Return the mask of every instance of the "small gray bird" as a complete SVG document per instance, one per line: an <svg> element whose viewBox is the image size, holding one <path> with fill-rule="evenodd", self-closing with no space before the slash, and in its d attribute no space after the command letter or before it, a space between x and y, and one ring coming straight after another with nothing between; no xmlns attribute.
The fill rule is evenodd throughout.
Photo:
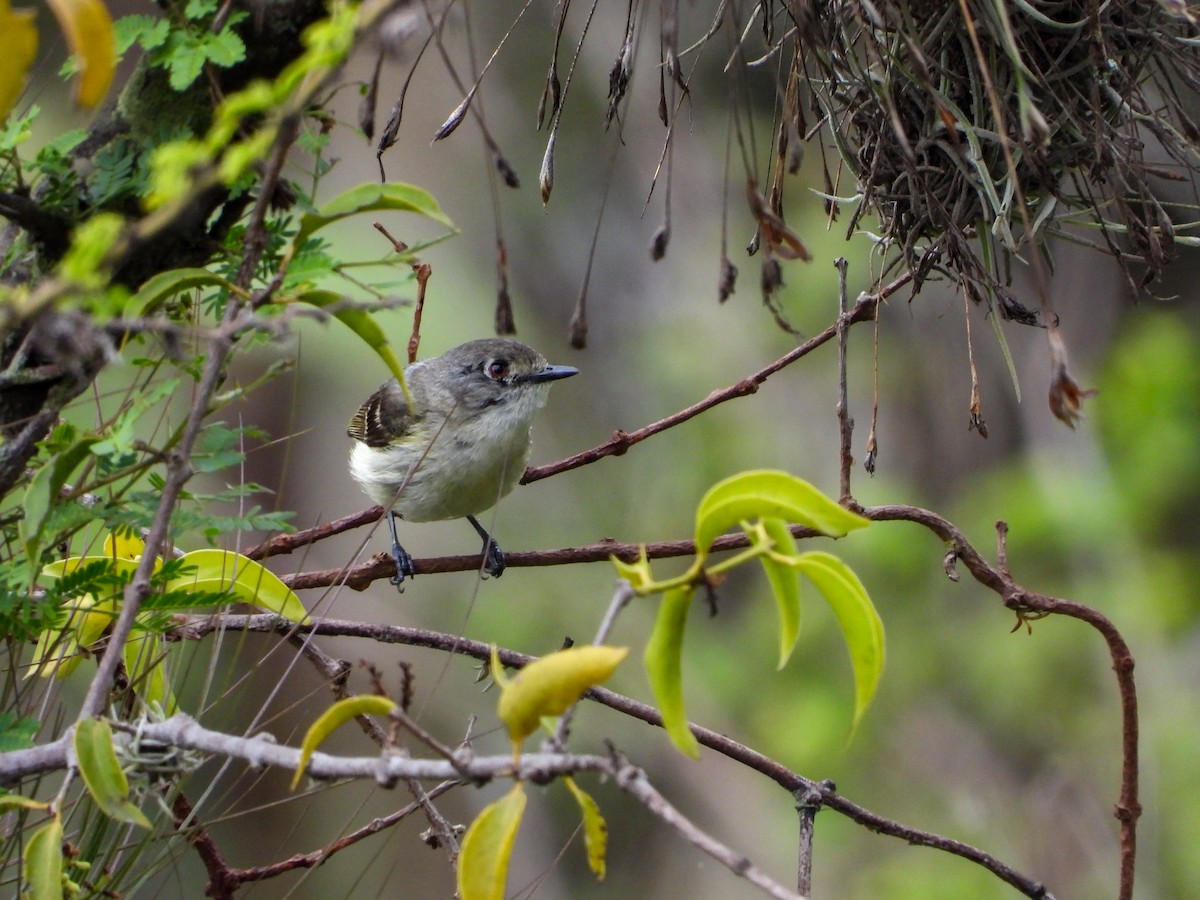
<svg viewBox="0 0 1200 900"><path fill-rule="evenodd" d="M412 558L398 542L395 517L421 522L466 518L482 538L486 573L499 577L505 568L504 554L475 517L510 492L523 474L530 451L532 418L547 401L550 382L577 374L574 367L549 365L542 355L520 342L495 338L471 341L436 357L409 365L404 373L412 399L411 409L396 378L381 386L357 411L348 425L348 435L355 440L349 461L350 473L371 499L388 509L396 571L391 582L402 588L404 578L414 576Z"/></svg>

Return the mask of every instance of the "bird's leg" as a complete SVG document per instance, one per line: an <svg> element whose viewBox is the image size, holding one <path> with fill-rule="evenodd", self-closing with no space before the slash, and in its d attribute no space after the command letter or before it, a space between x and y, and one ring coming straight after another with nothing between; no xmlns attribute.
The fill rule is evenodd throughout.
<svg viewBox="0 0 1200 900"><path fill-rule="evenodd" d="M505 556L502 550L488 533L472 515L467 515L467 519L483 540L483 548L482 552L485 558L484 571L494 577L499 577L506 567Z"/></svg>
<svg viewBox="0 0 1200 900"><path fill-rule="evenodd" d="M403 593L403 583L406 578L416 577L412 557L399 543L396 525L397 513L390 510L387 514L392 541L391 553L395 564L396 570L395 574L391 577L390 582L396 586L399 591Z"/></svg>

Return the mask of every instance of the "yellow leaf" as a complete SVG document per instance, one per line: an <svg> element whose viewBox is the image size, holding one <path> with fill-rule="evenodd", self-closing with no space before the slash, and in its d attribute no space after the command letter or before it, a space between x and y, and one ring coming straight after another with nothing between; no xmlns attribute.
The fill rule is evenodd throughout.
<svg viewBox="0 0 1200 900"><path fill-rule="evenodd" d="M291 790L295 790L316 748L335 730L343 724L360 715L387 715L398 706L395 702L386 697L375 695L360 695L338 701L319 717L306 733L302 744L300 760L291 785Z"/></svg>
<svg viewBox="0 0 1200 900"><path fill-rule="evenodd" d="M503 900L508 866L516 836L526 803L526 797L522 783L517 782L504 797L486 807L472 823L463 839L458 862L457 883L460 900Z"/></svg>
<svg viewBox="0 0 1200 900"><path fill-rule="evenodd" d="M99 104L107 91L113 75L115 60L115 42L111 17L102 0L47 0L78 62L80 71L75 100L81 105L90 108Z"/></svg>
<svg viewBox="0 0 1200 900"><path fill-rule="evenodd" d="M166 585L166 590L231 591L244 601L271 612L277 613L294 622L303 622L307 617L307 612L298 597L272 572L249 558L231 551L215 549L203 549L184 554L182 561L186 566L195 567L194 573L173 579Z"/></svg>
<svg viewBox="0 0 1200 900"><path fill-rule="evenodd" d="M118 558L136 561L145 553L145 546L143 541L131 532L110 532L106 535L103 547L103 556L114 559Z"/></svg>
<svg viewBox="0 0 1200 900"><path fill-rule="evenodd" d="M527 665L503 688L498 707L499 718L504 722L514 743L518 744L539 728L541 717L561 715L590 687L606 680L628 653L628 648L587 645L561 650L547 655Z"/></svg>
<svg viewBox="0 0 1200 900"><path fill-rule="evenodd" d="M584 836L589 866L599 882L604 879L606 872L607 826L596 801L569 776L563 776L563 782L576 800L580 808L584 827Z"/></svg>
<svg viewBox="0 0 1200 900"><path fill-rule="evenodd" d="M35 11L26 9L12 10L8 0L0 0L0 32L3 36L3 51L0 55L0 123L2 123L16 103L23 89L27 71L35 59L38 43L38 36L35 24Z"/></svg>

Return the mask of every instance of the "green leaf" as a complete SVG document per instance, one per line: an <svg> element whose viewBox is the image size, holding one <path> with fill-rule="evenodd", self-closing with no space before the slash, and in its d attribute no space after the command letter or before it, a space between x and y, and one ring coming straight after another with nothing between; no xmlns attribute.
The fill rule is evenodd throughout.
<svg viewBox="0 0 1200 900"><path fill-rule="evenodd" d="M199 287L215 287L234 293L239 293L238 289L233 283L217 274L201 268L179 268L162 272L149 278L127 302L124 314L126 318L144 317L156 311L165 302L179 293Z"/></svg>
<svg viewBox="0 0 1200 900"><path fill-rule="evenodd" d="M460 900L504 900L506 878L513 847L526 804L526 797L523 785L518 781L503 798L487 806L472 823L463 839L458 863L457 884Z"/></svg>
<svg viewBox="0 0 1200 900"><path fill-rule="evenodd" d="M166 671L164 642L161 636L135 629L123 648L123 656L130 685L144 703L148 706L156 706L167 716L174 715L179 709Z"/></svg>
<svg viewBox="0 0 1200 900"><path fill-rule="evenodd" d="M302 743L300 760L291 785L291 790L295 790L316 748L334 731L347 722L361 715L388 715L398 706L395 702L384 696L372 695L359 695L338 701L322 714L307 731Z"/></svg>
<svg viewBox="0 0 1200 900"><path fill-rule="evenodd" d="M63 900L63 877L62 854L63 829L60 817L56 816L32 834L27 842L24 855L25 877L29 890L24 896L30 900Z"/></svg>
<svg viewBox="0 0 1200 900"><path fill-rule="evenodd" d="M538 659L523 668L508 683L503 685L498 707L498 716L505 723L512 741L517 745L540 727L542 717L562 715L589 688L608 679L618 665L628 654L627 648L588 645L556 651Z"/></svg>
<svg viewBox="0 0 1200 900"><path fill-rule="evenodd" d="M246 602L299 623L307 620L307 612L300 600L274 573L249 558L231 551L215 549L202 549L187 553L181 558L185 566L194 567L194 573L169 580L165 587L166 591L190 589L197 591L230 591Z"/></svg>
<svg viewBox="0 0 1200 900"><path fill-rule="evenodd" d="M596 802L588 793L578 786L572 777L564 775L562 780L575 799L580 808L584 830L584 837L589 866L599 882L604 879L606 872L607 826Z"/></svg>
<svg viewBox="0 0 1200 900"><path fill-rule="evenodd" d="M7 752L20 749L25 749L34 745L34 738L40 727L40 723L38 719L30 717L20 717L13 711L0 711L0 752Z"/></svg>
<svg viewBox="0 0 1200 900"><path fill-rule="evenodd" d="M779 622L779 656L777 668L782 669L790 658L799 636L801 614L799 577L794 567L769 553L758 556L768 578L777 607ZM796 544L785 521L775 518L766 518L761 521L761 526L772 544L774 554L791 557L797 556ZM754 529L746 528L747 534L753 538Z"/></svg>
<svg viewBox="0 0 1200 900"><path fill-rule="evenodd" d="M0 793L0 815L16 809L33 810L40 810L49 809L50 805L48 802L37 801L18 794L6 793Z"/></svg>
<svg viewBox="0 0 1200 900"><path fill-rule="evenodd" d="M813 582L830 605L839 621L849 650L855 677L855 709L850 739L875 694L885 663L885 641L883 624L862 583L851 569L837 557L820 550L801 554L794 562L798 569Z"/></svg>
<svg viewBox="0 0 1200 900"><path fill-rule="evenodd" d="M332 314L375 351L392 373L401 383L405 383L403 367L394 352L383 330L368 311L363 309L342 307L336 308ZM295 297L296 301L320 308L324 308L344 303L347 298L334 292L326 290L309 290Z"/></svg>
<svg viewBox="0 0 1200 900"><path fill-rule="evenodd" d="M129 786L116 754L113 742L111 729L106 721L95 718L83 719L76 724L73 742L77 765L90 794L103 812L114 819L138 825L149 830L153 827L142 811L128 800Z"/></svg>
<svg viewBox="0 0 1200 900"><path fill-rule="evenodd" d="M688 725L683 699L681 666L684 630L693 592L691 585L668 590L663 595L654 627L644 653L644 662L651 687L663 718L664 727L672 741L681 752L694 758L699 757L699 746Z"/></svg>
<svg viewBox="0 0 1200 900"><path fill-rule="evenodd" d="M29 559L33 565L38 558L38 547L43 526L58 494L73 472L88 456L92 447L99 439L94 436L87 436L74 443L40 468L33 477L24 497L24 516L19 523L19 530Z"/></svg>
<svg viewBox="0 0 1200 900"><path fill-rule="evenodd" d="M368 182L353 187L325 203L317 211L304 215L293 244L298 247L314 232L343 218L360 213L389 210L415 212L451 228L455 227L430 193L416 186L403 183L381 183Z"/></svg>
<svg viewBox="0 0 1200 900"><path fill-rule="evenodd" d="M697 509L695 538L699 560L704 558L716 537L736 526L742 521L760 518L777 518L807 526L831 536L841 536L854 529L868 526L870 521L843 508L808 483L785 472L770 470L754 470L741 473L714 485L705 495Z"/></svg>

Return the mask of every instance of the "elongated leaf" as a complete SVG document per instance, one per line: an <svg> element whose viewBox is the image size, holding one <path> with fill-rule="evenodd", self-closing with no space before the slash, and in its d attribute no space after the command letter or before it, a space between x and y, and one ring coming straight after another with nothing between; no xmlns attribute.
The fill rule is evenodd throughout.
<svg viewBox="0 0 1200 900"><path fill-rule="evenodd" d="M79 77L76 93L76 102L88 109L97 106L104 97L114 73L116 52L112 20L104 3L99 0L47 0L62 29L79 68Z"/></svg>
<svg viewBox="0 0 1200 900"><path fill-rule="evenodd" d="M850 739L875 694L885 664L885 641L883 624L862 583L851 569L837 557L821 551L802 554L795 562L799 570L814 583L830 605L838 619L849 650L855 678L855 709Z"/></svg>
<svg viewBox="0 0 1200 900"><path fill-rule="evenodd" d="M61 560L57 560L42 567L41 574L44 578L57 579L86 565L98 562L103 562L111 566L112 571L117 574L131 574L136 571L138 564L137 560L122 558L113 558L96 555L90 555L81 557L71 557Z"/></svg>
<svg viewBox="0 0 1200 900"><path fill-rule="evenodd" d="M0 0L0 34L4 35L5 51L0 57L0 124L2 124L20 96L28 70L36 58L38 43L38 34L35 21L36 12L32 9L11 10L9 0Z"/></svg>
<svg viewBox="0 0 1200 900"><path fill-rule="evenodd" d="M562 715L589 687L607 680L628 653L628 648L589 645L570 648L551 653L527 665L503 687L498 706L498 716L505 724L514 743L518 744L539 728L542 717Z"/></svg>
<svg viewBox="0 0 1200 900"><path fill-rule="evenodd" d="M385 210L414 212L438 222L450 228L454 227L453 223L440 207L437 201L426 191L413 185L401 183L381 183L367 182L353 187L322 205L320 209L303 217L294 243L297 247L318 230L340 219L360 213Z"/></svg>
<svg viewBox="0 0 1200 900"><path fill-rule="evenodd" d="M142 317L153 313L165 302L181 292L199 287L218 287L237 294L238 289L233 283L217 274L201 268L179 268L162 272L149 278L125 304L125 317Z"/></svg>
<svg viewBox="0 0 1200 900"><path fill-rule="evenodd" d="M60 818L56 815L53 819L45 824L31 835L26 845L24 856L25 877L29 887L26 897L30 900L63 900L63 883L62 848L63 830Z"/></svg>
<svg viewBox="0 0 1200 900"><path fill-rule="evenodd" d="M170 686L162 637L136 629L123 647L123 657L131 686L146 705L156 705L167 716L174 715L178 710L177 702Z"/></svg>
<svg viewBox="0 0 1200 900"><path fill-rule="evenodd" d="M383 361L393 375L403 384L405 379L403 367L391 346L383 330L368 311L355 308L334 308L333 316L344 324L370 347ZM296 297L296 301L323 309L343 302L347 299L342 295L326 290L310 290Z"/></svg>
<svg viewBox="0 0 1200 900"><path fill-rule="evenodd" d="M654 627L644 653L644 662L651 687L663 718L664 727L672 741L681 752L694 758L699 757L699 745L689 728L684 706L682 684L682 647L687 615L690 608L693 590L689 585L667 591L663 595Z"/></svg>
<svg viewBox="0 0 1200 900"><path fill-rule="evenodd" d="M695 537L699 556L706 554L714 539L743 521L761 518L776 518L805 525L832 536L841 536L854 529L867 526L870 521L843 508L808 483L785 472L770 470L754 470L741 473L718 483L706 493L697 510Z"/></svg>
<svg viewBox="0 0 1200 900"><path fill-rule="evenodd" d="M42 528L58 494L73 472L89 455L91 447L100 439L94 436L87 436L77 441L36 472L26 491L23 504L25 516L19 521L19 530L30 561L36 561Z"/></svg>
<svg viewBox="0 0 1200 900"><path fill-rule="evenodd" d="M584 830L585 845L589 866L599 882L604 879L606 872L607 825L595 800L569 776L563 776L562 780L575 799L580 808Z"/></svg>
<svg viewBox="0 0 1200 900"><path fill-rule="evenodd" d="M306 732L301 749L301 757L291 785L291 790L295 790L315 750L330 734L342 725L360 715L388 715L398 706L395 702L384 696L372 695L361 695L337 701L324 713L317 720Z"/></svg>
<svg viewBox="0 0 1200 900"><path fill-rule="evenodd" d="M504 900L507 873L513 846L526 804L526 796L523 785L518 781L504 797L487 806L472 823L463 839L458 863L457 883L460 900Z"/></svg>
<svg viewBox="0 0 1200 900"><path fill-rule="evenodd" d="M187 553L181 558L184 565L195 568L194 574L169 580L166 591L186 589L197 591L231 591L244 601L265 610L277 613L294 622L303 622L307 617L307 612L298 597L273 573L253 560L231 551L208 548Z"/></svg>
<svg viewBox="0 0 1200 900"><path fill-rule="evenodd" d="M73 742L77 765L90 794L103 812L114 819L138 825L149 830L152 826L143 813L128 800L129 789L128 782L122 770L114 748L111 728L104 720L92 718L82 720L76 724Z"/></svg>
<svg viewBox="0 0 1200 900"><path fill-rule="evenodd" d="M18 794L4 793L0 795L0 814L6 813L15 809L36 810L49 809L50 803L35 800Z"/></svg>
<svg viewBox="0 0 1200 900"><path fill-rule="evenodd" d="M782 669L790 658L799 636L801 613L799 576L794 567L765 553L758 557L768 578L777 607L779 622L779 649L778 668ZM775 553L794 558L797 554L795 541L790 532L787 523L780 519L768 518L762 521L762 526L773 545ZM752 529L747 529L748 534L752 533Z"/></svg>

